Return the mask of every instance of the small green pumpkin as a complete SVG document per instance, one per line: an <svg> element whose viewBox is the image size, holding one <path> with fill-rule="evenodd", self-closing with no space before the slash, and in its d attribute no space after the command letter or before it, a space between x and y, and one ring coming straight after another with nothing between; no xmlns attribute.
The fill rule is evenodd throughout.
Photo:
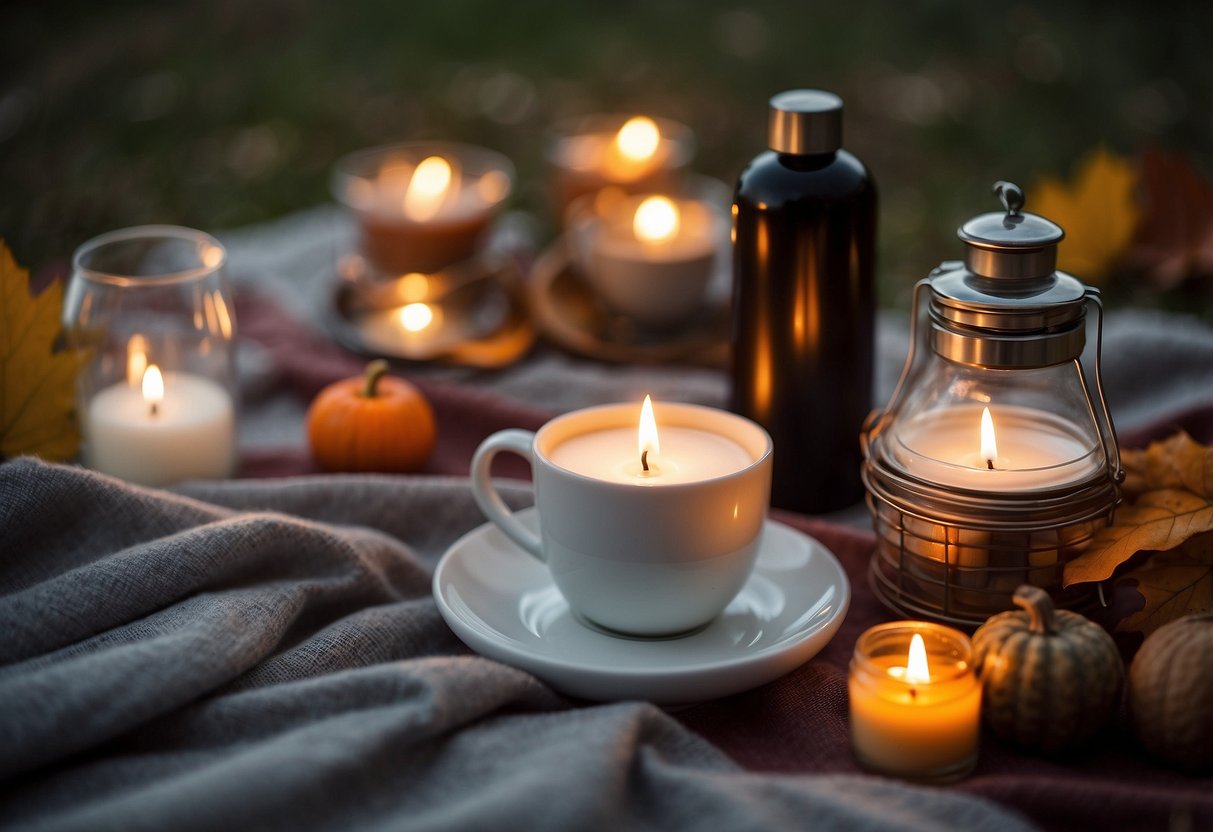
<svg viewBox="0 0 1213 832"><path fill-rule="evenodd" d="M1051 597L1042 588L1027 585L1017 588L1012 600L1023 609L994 615L974 633L973 641L975 665L983 684L983 710L987 724L999 738L1027 749L1050 753L1066 751L1090 739L1116 711L1124 681L1124 666L1114 642L1103 629L1078 613L1054 609Z"/></svg>
<svg viewBox="0 0 1213 832"><path fill-rule="evenodd" d="M1148 751L1161 759L1184 767L1196 769L1213 767L1213 612L1190 615L1164 625L1146 639L1134 660L1129 673L1129 702L1136 733Z"/></svg>

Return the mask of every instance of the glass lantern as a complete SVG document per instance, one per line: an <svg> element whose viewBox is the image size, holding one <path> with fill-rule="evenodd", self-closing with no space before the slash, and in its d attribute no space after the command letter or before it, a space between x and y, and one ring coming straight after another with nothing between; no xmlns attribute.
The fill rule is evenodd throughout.
<svg viewBox="0 0 1213 832"><path fill-rule="evenodd" d="M223 271L226 250L209 234L176 226L143 226L108 233L88 241L76 251L64 305L64 325L70 347L89 352L90 360L78 379L78 404L83 436L83 459L89 467L139 484L161 486L188 479L230 477L236 461L235 314Z"/></svg>
<svg viewBox="0 0 1213 832"><path fill-rule="evenodd" d="M1008 182L994 185L1005 211L977 216L957 232L966 245L964 262L944 262L915 287L910 353L889 405L872 413L863 432L864 478L878 543L869 569L873 589L895 611L965 625L980 624L993 613L1013 608L1012 594L1019 584L1034 584L1049 591L1058 605L1078 609L1091 603L1090 589L1062 590L1062 567L1086 548L1097 529L1111 519L1123 475L1114 428L1103 396L1099 362L1103 316L1098 291L1055 269L1056 249L1065 232L1047 219L1022 211L1023 192ZM1087 350L1088 313L1094 311L1095 349Z"/></svg>

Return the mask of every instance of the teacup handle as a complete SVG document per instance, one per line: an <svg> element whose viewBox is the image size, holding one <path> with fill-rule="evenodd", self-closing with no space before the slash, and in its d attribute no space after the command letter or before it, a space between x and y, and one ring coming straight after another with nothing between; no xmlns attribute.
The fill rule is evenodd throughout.
<svg viewBox="0 0 1213 832"><path fill-rule="evenodd" d="M525 551L543 562L544 558L539 536L522 525L502 499L493 485L490 474L491 463L498 453L505 451L514 453L522 457L533 467L533 432L519 429L509 429L492 434L483 441L476 450L471 465L471 482L473 495L482 512L508 537Z"/></svg>

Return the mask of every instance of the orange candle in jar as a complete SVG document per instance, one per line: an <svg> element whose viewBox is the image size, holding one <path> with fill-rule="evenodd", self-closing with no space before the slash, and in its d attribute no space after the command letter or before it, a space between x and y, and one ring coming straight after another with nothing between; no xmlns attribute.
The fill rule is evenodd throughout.
<svg viewBox="0 0 1213 832"><path fill-rule="evenodd" d="M864 766L877 772L923 781L944 782L965 777L976 764L980 721L981 687L971 664L971 644L964 634L951 628L924 622L902 621L872 627L857 639L848 680L852 743L855 755Z"/></svg>

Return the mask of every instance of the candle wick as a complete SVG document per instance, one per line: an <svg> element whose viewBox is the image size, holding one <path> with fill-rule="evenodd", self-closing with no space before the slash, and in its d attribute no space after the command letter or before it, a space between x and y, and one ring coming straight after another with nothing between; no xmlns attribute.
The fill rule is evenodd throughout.
<svg viewBox="0 0 1213 832"><path fill-rule="evenodd" d="M988 470L994 470L994 466L993 461L992 459L987 459L987 462Z"/></svg>
<svg viewBox="0 0 1213 832"><path fill-rule="evenodd" d="M916 700L917 692L916 688L910 687L909 694L912 700Z"/></svg>
<svg viewBox="0 0 1213 832"><path fill-rule="evenodd" d="M648 451L647 449L641 452L641 460L642 468L644 472L649 472L650 468L647 459Z"/></svg>
<svg viewBox="0 0 1213 832"><path fill-rule="evenodd" d="M150 402L150 416L154 417L158 416L158 402Z"/></svg>

